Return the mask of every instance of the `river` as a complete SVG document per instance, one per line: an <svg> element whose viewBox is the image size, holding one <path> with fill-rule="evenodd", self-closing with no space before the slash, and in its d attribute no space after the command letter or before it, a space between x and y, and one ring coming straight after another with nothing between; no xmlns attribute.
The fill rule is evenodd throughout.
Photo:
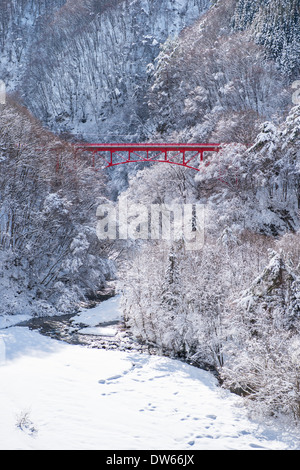
<svg viewBox="0 0 300 470"><path fill-rule="evenodd" d="M145 351L149 351L148 347L141 345L134 341L127 329L124 327L121 306L120 307L121 295L114 295L107 298L94 307L88 308L83 308L77 313L63 315L53 316L33 317L20 322L16 326L28 327L31 330L37 330L43 335L75 345L82 345L95 348L125 351L126 350Z"/></svg>

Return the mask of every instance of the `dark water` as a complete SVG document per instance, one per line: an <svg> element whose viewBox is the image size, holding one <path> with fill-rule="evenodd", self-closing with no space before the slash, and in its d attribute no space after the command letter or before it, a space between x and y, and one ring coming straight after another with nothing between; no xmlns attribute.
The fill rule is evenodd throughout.
<svg viewBox="0 0 300 470"><path fill-rule="evenodd" d="M121 321L101 322L94 327L105 328L113 329L117 332L115 336L102 334L102 335L84 334L83 329L89 327L88 325L79 323L72 321L78 314L76 311L75 313L55 316L36 317L20 323L16 326L26 327L32 330L36 330L41 334L52 338L56 340L63 341L70 344L79 345L101 349L110 349L126 351L148 352L146 353L156 354L156 349L152 346L147 346L136 341L125 327ZM114 289L108 289L104 292L99 293L97 300L90 301L84 308L92 308L116 296Z"/></svg>
<svg viewBox="0 0 300 470"><path fill-rule="evenodd" d="M81 329L86 327L86 325L80 324L75 324L71 321L77 314L69 314L71 315L50 316L33 318L27 321L18 324L18 326L28 327L31 330L37 330L42 334L50 337L54 339L64 341L70 344L76 344L89 345L100 348L113 347L113 348L118 346L117 333L122 326L120 322L100 323L98 326L102 328L109 327L116 327L116 337L103 336L78 333Z"/></svg>
<svg viewBox="0 0 300 470"><path fill-rule="evenodd" d="M71 344L80 344L94 347L115 349L119 347L125 334L125 330L122 326L121 322L117 321L103 323L99 323L96 327L107 328L105 327L115 328L116 332L116 336L104 336L78 333L79 331L88 326L87 325L73 322L72 320L78 313L74 313L72 314L54 316L48 316L32 318L26 321L19 323L18 326L28 327L31 330L36 330L42 334L57 340L64 341ZM115 296L114 290L109 290L102 293L97 300L89 303L85 308L92 308L109 299Z"/></svg>

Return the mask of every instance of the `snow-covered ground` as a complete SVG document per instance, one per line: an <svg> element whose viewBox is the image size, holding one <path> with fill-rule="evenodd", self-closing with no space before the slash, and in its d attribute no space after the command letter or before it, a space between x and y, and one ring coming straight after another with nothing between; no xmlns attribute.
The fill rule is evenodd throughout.
<svg viewBox="0 0 300 470"><path fill-rule="evenodd" d="M133 352L110 351L72 345L49 338L24 327L13 326L0 331L0 450L28 449L107 450L149 450L244 449L297 449L297 435L285 435L280 431L249 420L241 399L221 389L211 374L175 360ZM108 306L117 308L117 299L111 300L99 309L103 312ZM92 309L91 327L97 325Z"/></svg>
<svg viewBox="0 0 300 470"><path fill-rule="evenodd" d="M78 331L78 333L87 335L102 336L107 336L114 337L117 332L117 328L112 326L99 326L99 324L114 322L118 322L122 320L122 312L120 306L120 295L113 297L106 301L101 303L94 308L88 309L84 309L71 319L74 326L79 325L86 325L85 327Z"/></svg>

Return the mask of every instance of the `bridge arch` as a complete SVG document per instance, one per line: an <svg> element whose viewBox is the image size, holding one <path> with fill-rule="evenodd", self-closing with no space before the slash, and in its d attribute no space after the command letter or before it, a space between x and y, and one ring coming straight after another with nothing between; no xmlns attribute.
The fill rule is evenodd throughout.
<svg viewBox="0 0 300 470"><path fill-rule="evenodd" d="M106 168L122 165L129 163L152 162L173 164L192 169L196 171L200 171L199 164L208 165L209 163L204 156L208 152L219 152L221 149L221 145L212 143L206 144L197 144L193 143L189 144L151 143L123 144L95 144L83 143L75 145L75 153L80 152L87 152L92 154L92 167L97 169L99 163L104 164Z"/></svg>

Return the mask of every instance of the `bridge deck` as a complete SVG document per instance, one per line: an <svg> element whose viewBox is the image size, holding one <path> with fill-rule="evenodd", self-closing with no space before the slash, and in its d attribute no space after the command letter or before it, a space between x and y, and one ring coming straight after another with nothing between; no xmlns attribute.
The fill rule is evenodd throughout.
<svg viewBox="0 0 300 470"><path fill-rule="evenodd" d="M202 144L204 143L134 143L136 144L128 143L115 143L111 144L95 143L84 143L80 144L76 144L76 148L80 149L84 149L92 151L136 151L134 150L143 151L191 151L195 150L204 151L216 151L220 148L220 144L212 143Z"/></svg>

